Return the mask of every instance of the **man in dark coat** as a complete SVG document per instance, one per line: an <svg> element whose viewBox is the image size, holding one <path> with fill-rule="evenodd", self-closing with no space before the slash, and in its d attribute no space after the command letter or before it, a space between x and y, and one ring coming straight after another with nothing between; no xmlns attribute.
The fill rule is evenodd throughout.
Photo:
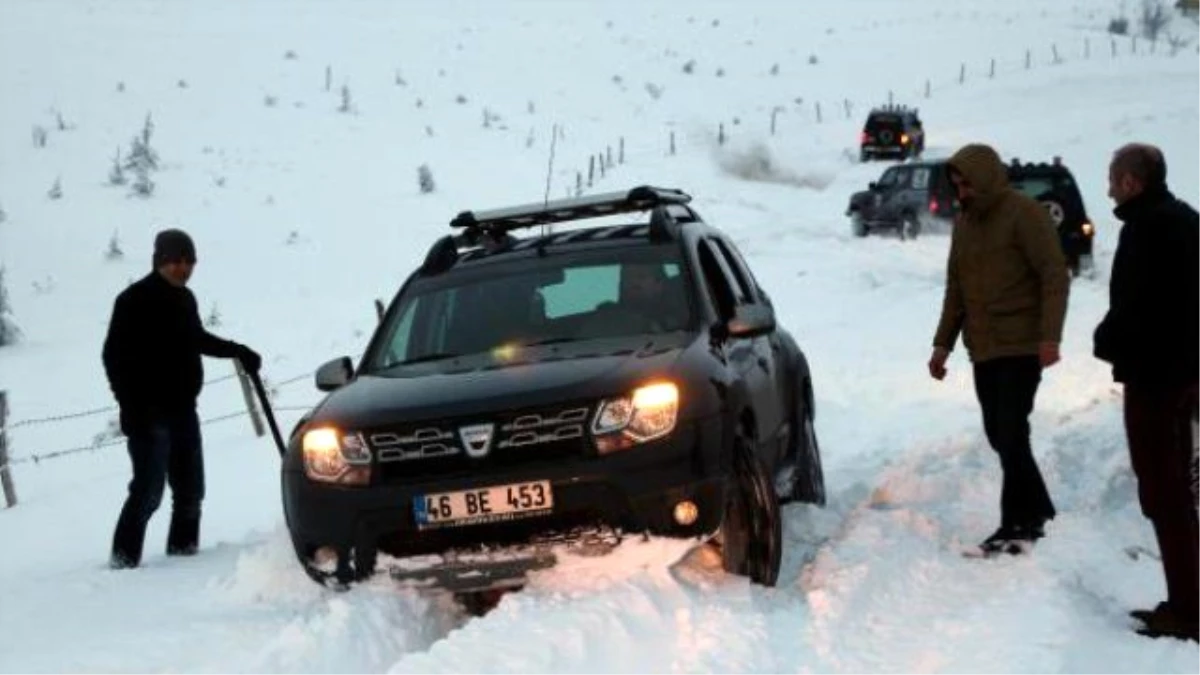
<svg viewBox="0 0 1200 675"><path fill-rule="evenodd" d="M120 427L126 438L134 475L114 533L110 564L115 569L136 567L140 564L147 522L160 505L166 482L172 487L173 509L167 543L168 555L191 555L197 550L204 485L201 439L196 403L203 381L201 355L238 359L248 371L257 371L261 364L260 356L246 346L213 336L203 328L194 295L186 286L196 263L196 250L190 237L181 230L160 231L155 240L152 272L117 295L103 350L103 362L110 385L120 407Z"/></svg>
<svg viewBox="0 0 1200 675"><path fill-rule="evenodd" d="M1109 195L1117 205L1114 213L1123 223L1110 279L1110 309L1094 333L1094 354L1112 364L1114 381L1124 384L1124 418L1132 466L1137 477L1139 500L1144 515L1153 523L1161 554L1168 599L1153 610L1137 610L1131 613L1145 624L1138 632L1155 637L1165 635L1197 640L1200 567L1195 485L1195 430L1200 341L1200 228L1197 211L1171 194L1166 185L1166 165L1160 149L1144 144L1129 144L1116 151L1109 168Z"/></svg>
<svg viewBox="0 0 1200 675"><path fill-rule="evenodd" d="M1032 410L1043 369L1057 363L1067 303L1069 283L1068 271L1055 228L1043 206L1009 186L1006 170L994 148L976 143L962 148L950 158L948 172L964 209L952 232L943 306L929 363L929 374L940 381L946 374L946 361L960 333L973 363L975 389L982 409L984 430L991 447L998 453L1003 472L1000 527L979 546L984 554L1022 553L1044 534L1044 523L1055 516L1055 509L1032 452L1028 417Z"/></svg>

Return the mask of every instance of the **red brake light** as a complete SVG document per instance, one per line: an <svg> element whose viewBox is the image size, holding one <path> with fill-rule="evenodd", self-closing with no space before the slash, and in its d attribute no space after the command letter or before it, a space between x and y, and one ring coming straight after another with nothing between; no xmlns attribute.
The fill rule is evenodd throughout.
<svg viewBox="0 0 1200 675"><path fill-rule="evenodd" d="M929 204L929 211L932 213L937 213L939 208L939 204L936 198L932 198Z"/></svg>
<svg viewBox="0 0 1200 675"><path fill-rule="evenodd" d="M870 135L865 131L861 133L860 140L861 143L864 143L870 140Z"/></svg>

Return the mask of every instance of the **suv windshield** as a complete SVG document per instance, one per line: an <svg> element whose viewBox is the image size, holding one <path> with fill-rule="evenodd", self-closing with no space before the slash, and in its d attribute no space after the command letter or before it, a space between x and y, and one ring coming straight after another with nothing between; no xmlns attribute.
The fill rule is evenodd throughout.
<svg viewBox="0 0 1200 675"><path fill-rule="evenodd" d="M388 314L364 370L373 371L408 363L456 357L510 347L675 331L691 326L692 313L677 246L644 246L540 257L456 270L436 278L415 281L406 291L398 307Z"/></svg>

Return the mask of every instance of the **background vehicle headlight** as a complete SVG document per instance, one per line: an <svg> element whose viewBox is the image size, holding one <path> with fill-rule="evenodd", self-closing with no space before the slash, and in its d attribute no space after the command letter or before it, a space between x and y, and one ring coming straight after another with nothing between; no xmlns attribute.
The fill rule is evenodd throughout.
<svg viewBox="0 0 1200 675"><path fill-rule="evenodd" d="M621 450L668 435L675 427L677 422L679 395L677 386L669 382L659 382L640 387L628 396L604 401L600 405L592 426L598 453L603 454Z"/></svg>
<svg viewBox="0 0 1200 675"><path fill-rule="evenodd" d="M333 427L318 427L305 432L301 442L306 476L312 480L322 482L353 485L362 485L370 482L370 453L359 434L343 433Z"/></svg>

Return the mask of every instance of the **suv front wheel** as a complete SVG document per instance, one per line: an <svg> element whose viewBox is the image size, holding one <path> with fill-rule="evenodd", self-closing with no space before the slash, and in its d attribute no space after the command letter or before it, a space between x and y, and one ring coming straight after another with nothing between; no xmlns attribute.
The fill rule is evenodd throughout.
<svg viewBox="0 0 1200 675"><path fill-rule="evenodd" d="M754 583L770 587L776 584L780 568L782 552L782 525L778 498L773 485L754 453L750 441L740 433L735 441L732 483L727 490L724 519L717 535L724 569L730 573L748 577Z"/></svg>

